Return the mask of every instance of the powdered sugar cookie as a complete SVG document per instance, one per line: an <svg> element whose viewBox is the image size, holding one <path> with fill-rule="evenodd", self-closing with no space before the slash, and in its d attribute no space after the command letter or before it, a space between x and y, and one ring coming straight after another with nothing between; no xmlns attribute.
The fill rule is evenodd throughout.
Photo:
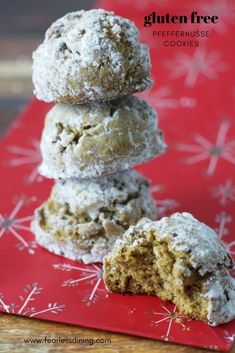
<svg viewBox="0 0 235 353"><path fill-rule="evenodd" d="M205 321L214 326L232 320L235 316L235 289L233 281L227 270L233 266L232 260L214 231L206 225L200 222L188 213L176 213L169 217L165 217L155 222L144 217L136 226L131 226L123 236L122 240L117 240L111 253L104 258L104 278L107 289L114 292L122 292L143 293L156 295L165 300L170 300L178 307L179 311L185 315Z"/></svg>
<svg viewBox="0 0 235 353"><path fill-rule="evenodd" d="M154 203L149 191L149 185L148 180L135 171L128 171L126 172L118 173L105 177L89 180L70 179L65 181L57 181L54 186L50 197L43 205L36 210L35 214L35 218L32 223L32 230L35 234L38 243L53 253L64 256L71 259L81 261L85 263L100 262L112 247L116 239L120 237L131 224L135 224L138 220L144 216L154 218L155 210Z"/></svg>
<svg viewBox="0 0 235 353"><path fill-rule="evenodd" d="M41 147L43 162L39 170L41 174L47 177L56 179L61 178L79 177L80 178L90 178L123 170L129 169L133 166L147 161L164 152L166 148L162 133L157 127L156 112L145 101L133 96L131 96L108 102L80 105L58 104L47 115L41 142Z"/></svg>
<svg viewBox="0 0 235 353"><path fill-rule="evenodd" d="M96 9L88 11L83 10L67 14L53 23L46 33L44 42L39 46L33 54L33 74L34 92L37 98L49 102L59 102L77 104L95 101L105 101L144 90L151 86L151 80L149 75L150 65L148 48L139 42L138 31L134 24L130 20L117 16L112 12Z"/></svg>

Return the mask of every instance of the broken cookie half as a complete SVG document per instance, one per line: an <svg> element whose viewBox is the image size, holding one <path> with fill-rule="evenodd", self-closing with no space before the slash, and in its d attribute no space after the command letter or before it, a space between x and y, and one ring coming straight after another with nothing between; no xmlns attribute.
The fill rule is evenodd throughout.
<svg viewBox="0 0 235 353"><path fill-rule="evenodd" d="M158 296L163 300L172 301L184 315L207 322L213 326L230 321L235 317L235 288L233 280L227 270L233 267L233 261L219 240L216 234L211 228L195 219L190 213L174 213L169 217L165 217L158 221L152 221L145 217L126 231L122 239L117 240L111 253L104 258L104 279L106 287L110 292L131 293L141 293Z"/></svg>

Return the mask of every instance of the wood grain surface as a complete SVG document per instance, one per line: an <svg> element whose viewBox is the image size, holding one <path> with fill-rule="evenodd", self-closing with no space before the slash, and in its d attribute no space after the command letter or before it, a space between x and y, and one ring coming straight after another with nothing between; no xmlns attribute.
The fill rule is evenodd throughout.
<svg viewBox="0 0 235 353"><path fill-rule="evenodd" d="M43 0L39 2L24 0L14 0L1 3L0 22L0 133L3 134L22 108L26 105L32 96L31 71L31 58L32 52L42 40L45 30L53 20L67 12L82 8L87 8L93 4L91 0L80 1L76 0ZM5 353L12 352L58 353L66 351L66 353L78 352L127 353L161 353L165 352L174 353L191 353L210 352L206 350L197 349L135 337L62 324L0 313L0 351ZM67 338L102 339L110 339L112 343L88 345L71 343L67 344L57 343L26 344L23 339L44 339L45 336L51 339ZM235 346L231 352L235 353Z"/></svg>
<svg viewBox="0 0 235 353"><path fill-rule="evenodd" d="M14 352L21 353L29 352L40 353L58 353L67 352L65 353L82 352L111 353L162 353L166 352L171 353L204 353L212 351L165 343L153 340L102 331L75 326L33 319L19 317L7 314L0 314L0 353ZM54 343L36 343L26 344L23 339L43 339L46 337L49 339L60 339L65 338L74 339L75 336L78 339L110 339L111 343L102 344L98 343L93 345L69 343L70 344ZM233 348L233 353L235 352Z"/></svg>

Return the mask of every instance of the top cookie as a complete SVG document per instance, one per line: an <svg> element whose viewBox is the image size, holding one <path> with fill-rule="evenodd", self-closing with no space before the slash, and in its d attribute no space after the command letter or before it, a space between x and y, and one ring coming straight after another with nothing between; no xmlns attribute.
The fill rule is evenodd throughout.
<svg viewBox="0 0 235 353"><path fill-rule="evenodd" d="M49 102L58 102L76 104L85 103L93 101L105 101L144 90L151 86L152 82L149 75L150 67L149 52L147 46L140 44L138 37L138 30L130 20L117 16L110 12L99 9L87 11L83 10L67 14L53 23L46 33L44 42L39 46L33 54L33 74L34 92L37 98Z"/></svg>

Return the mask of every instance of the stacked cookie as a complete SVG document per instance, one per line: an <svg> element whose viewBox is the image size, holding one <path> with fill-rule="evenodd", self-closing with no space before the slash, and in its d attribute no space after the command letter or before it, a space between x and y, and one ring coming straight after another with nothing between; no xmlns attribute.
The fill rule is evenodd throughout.
<svg viewBox="0 0 235 353"><path fill-rule="evenodd" d="M156 113L145 101L129 95L146 89L151 86L149 53L147 47L139 42L137 29L131 21L102 10L72 12L53 23L46 33L45 40L34 53L33 80L37 98L57 104L47 113L41 144L43 161L40 167L40 173L46 177L57 179L49 198L36 212L32 225L37 242L52 252L69 258L87 263L102 261L104 256L110 251L116 239L120 237L130 225L135 224L144 216L153 218L155 213L153 200L150 194L148 180L130 168L140 163L145 162L164 152L166 148L162 133L158 128Z"/></svg>

